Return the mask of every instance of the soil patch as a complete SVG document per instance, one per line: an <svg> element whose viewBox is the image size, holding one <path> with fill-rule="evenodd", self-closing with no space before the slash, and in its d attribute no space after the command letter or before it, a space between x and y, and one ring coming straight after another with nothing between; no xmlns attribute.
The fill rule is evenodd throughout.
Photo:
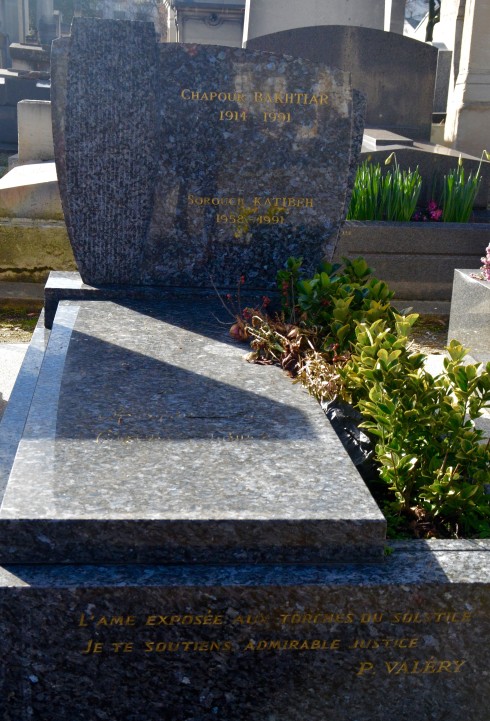
<svg viewBox="0 0 490 721"><path fill-rule="evenodd" d="M42 307L42 303L30 303L25 305L19 306L0 305L0 343L18 343L29 342L39 317Z"/></svg>
<svg viewBox="0 0 490 721"><path fill-rule="evenodd" d="M449 316L433 315L425 315L419 317L418 321L412 329L410 335L413 350L426 354L443 354L448 341Z"/></svg>

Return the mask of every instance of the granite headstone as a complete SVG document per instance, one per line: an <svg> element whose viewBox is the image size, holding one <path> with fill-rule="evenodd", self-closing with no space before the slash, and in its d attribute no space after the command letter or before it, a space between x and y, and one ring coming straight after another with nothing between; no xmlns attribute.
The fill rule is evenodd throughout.
<svg viewBox="0 0 490 721"><path fill-rule="evenodd" d="M324 257L333 254L349 184L351 158L357 159L362 103L353 103L349 74L300 59L233 48L197 45L156 44L153 27L144 23L75 21L71 37L53 44L53 81L54 133L60 190L70 238L83 281L96 285L112 283L153 286L234 287L243 274L247 287L266 289L274 284L275 270L290 256L302 256L312 271Z"/></svg>
<svg viewBox="0 0 490 721"><path fill-rule="evenodd" d="M285 53L344 70L351 73L353 87L365 94L367 101L366 126L385 129L418 140L428 141L430 137L438 51L429 45L402 35L371 28L339 25L327 25L286 30L253 38L246 43L248 49Z"/></svg>

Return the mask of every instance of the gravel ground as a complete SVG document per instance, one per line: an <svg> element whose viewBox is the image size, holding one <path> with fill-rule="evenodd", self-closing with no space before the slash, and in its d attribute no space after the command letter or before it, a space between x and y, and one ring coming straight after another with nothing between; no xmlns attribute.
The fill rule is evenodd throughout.
<svg viewBox="0 0 490 721"><path fill-rule="evenodd" d="M449 316L421 316L415 327L412 330L411 336L414 349L426 354L442 354L447 343L449 320Z"/></svg>

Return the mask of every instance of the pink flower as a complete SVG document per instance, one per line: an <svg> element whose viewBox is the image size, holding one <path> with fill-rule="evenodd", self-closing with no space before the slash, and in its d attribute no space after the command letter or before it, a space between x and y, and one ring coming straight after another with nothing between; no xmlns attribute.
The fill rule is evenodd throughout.
<svg viewBox="0 0 490 721"><path fill-rule="evenodd" d="M442 209L434 209L436 210L431 210L429 211L430 219L433 221L439 221L442 215Z"/></svg>

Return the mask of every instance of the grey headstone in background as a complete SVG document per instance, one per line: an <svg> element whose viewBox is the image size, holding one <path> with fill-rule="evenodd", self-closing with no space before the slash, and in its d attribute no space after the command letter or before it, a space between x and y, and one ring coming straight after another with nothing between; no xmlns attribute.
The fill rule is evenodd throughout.
<svg viewBox="0 0 490 721"><path fill-rule="evenodd" d="M290 255L303 256L310 271L326 256L332 255L346 199L352 162L359 149L360 103L354 112L348 74L303 60L239 49L198 45L156 45L152 25L110 21L80 20L74 24L71 39L54 42L53 65L54 135L61 194L71 241L83 280L92 284L118 283L177 286L234 286L244 274L247 287L266 288L274 285L275 272Z"/></svg>
<svg viewBox="0 0 490 721"><path fill-rule="evenodd" d="M442 46L438 51L436 81L434 95L434 104L433 109L434 113L446 113L450 78L451 74L452 55L452 51Z"/></svg>
<svg viewBox="0 0 490 721"><path fill-rule="evenodd" d="M4 70L0 69L0 148L8 152L16 152L18 141L17 116L17 103L25 99L48 100L50 96L49 77L46 73L33 72L25 75L19 71L11 70Z"/></svg>
<svg viewBox="0 0 490 721"><path fill-rule="evenodd" d="M349 26L332 25L301 28L279 32L255 38L247 43L247 49L264 50L305 58L350 72L353 86L367 96L366 125L385 129L420 140L430 140L431 122L437 59L437 49L398 34L370 28Z"/></svg>
<svg viewBox="0 0 490 721"><path fill-rule="evenodd" d="M345 220L349 207L353 190L363 144L364 132L364 121L367 103L366 98L360 91L353 89L353 107L354 111L353 124L353 135L347 186L347 190L345 198L344 211L341 220ZM334 252L338 244L338 237Z"/></svg>

